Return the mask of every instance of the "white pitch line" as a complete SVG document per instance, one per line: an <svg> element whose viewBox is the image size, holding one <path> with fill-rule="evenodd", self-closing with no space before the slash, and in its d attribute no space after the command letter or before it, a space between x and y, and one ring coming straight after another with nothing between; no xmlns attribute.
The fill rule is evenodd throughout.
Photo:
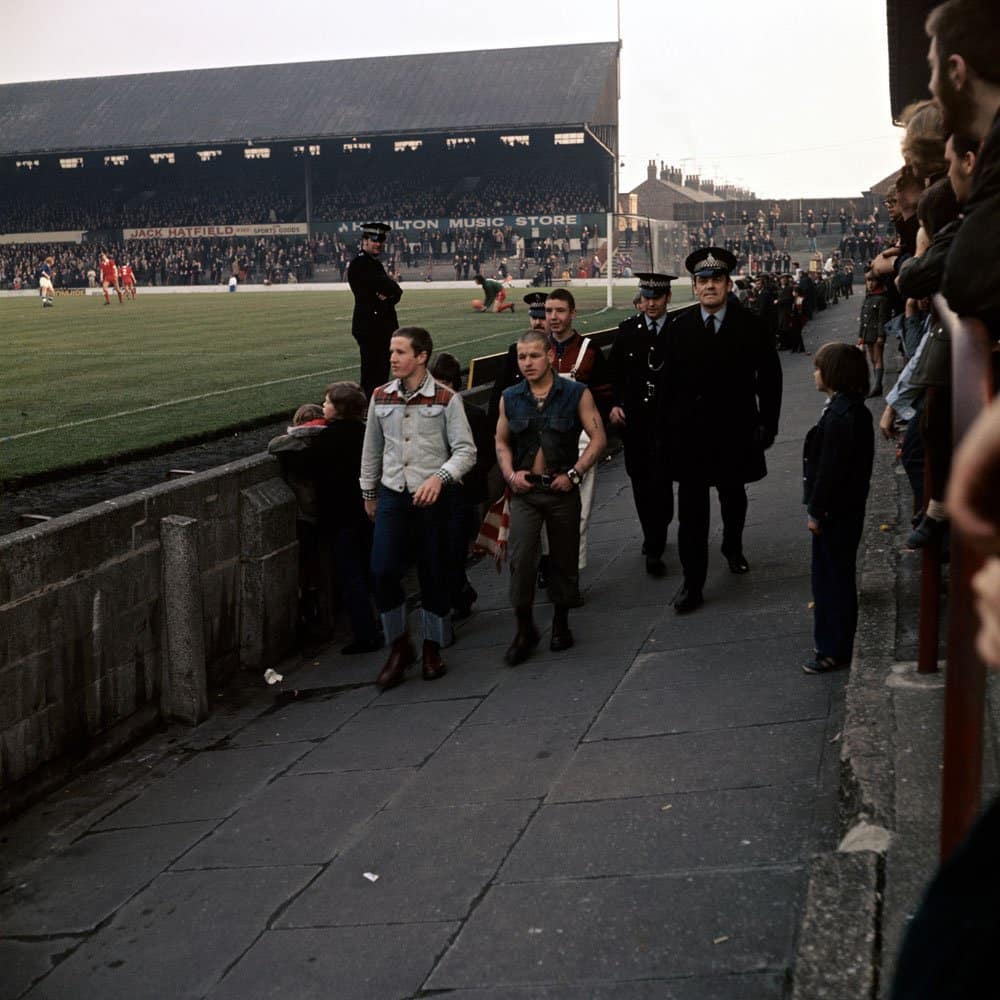
<svg viewBox="0 0 1000 1000"><path fill-rule="evenodd" d="M151 405L143 407L52 426L0 437L0 444L55 431L70 429L147 412L213 397L286 383L304 379L345 372L354 371L354 366L302 374L249 385L233 387ZM463 347L480 342L483 337L450 344L449 348ZM588 316L598 315L599 311L583 315Z"/></svg>
<svg viewBox="0 0 1000 1000"><path fill-rule="evenodd" d="M0 444L54 431L69 429L152 411L164 408L227 394L292 382L299 380L351 371L355 366L325 370L277 379L249 385L232 387L174 400L167 401L138 408L52 426L0 437Z"/></svg>

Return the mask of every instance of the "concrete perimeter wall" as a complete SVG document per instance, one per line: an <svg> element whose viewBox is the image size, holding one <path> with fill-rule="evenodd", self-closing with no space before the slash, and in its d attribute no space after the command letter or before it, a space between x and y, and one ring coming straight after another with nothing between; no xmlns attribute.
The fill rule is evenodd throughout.
<svg viewBox="0 0 1000 1000"><path fill-rule="evenodd" d="M74 767L100 759L166 718L195 722L207 713L207 690L242 669L262 669L276 663L292 649L296 622L298 553L294 497L281 479L275 459L259 455L115 499L0 538L0 818L15 811L33 796L63 780Z"/></svg>

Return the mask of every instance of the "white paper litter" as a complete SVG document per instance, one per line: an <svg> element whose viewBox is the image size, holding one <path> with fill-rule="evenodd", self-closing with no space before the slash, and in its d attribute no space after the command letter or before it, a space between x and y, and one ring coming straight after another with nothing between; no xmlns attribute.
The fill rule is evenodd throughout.
<svg viewBox="0 0 1000 1000"><path fill-rule="evenodd" d="M378 881L380 876L377 874L370 872L363 873L363 877L373 883Z"/></svg>
<svg viewBox="0 0 1000 1000"><path fill-rule="evenodd" d="M268 685L273 685L283 681L283 675L271 668L268 668L264 674L264 679Z"/></svg>

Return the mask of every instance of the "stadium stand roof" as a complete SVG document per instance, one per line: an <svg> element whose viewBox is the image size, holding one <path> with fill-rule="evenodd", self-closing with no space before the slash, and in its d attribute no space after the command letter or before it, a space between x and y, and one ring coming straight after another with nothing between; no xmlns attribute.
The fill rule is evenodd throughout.
<svg viewBox="0 0 1000 1000"><path fill-rule="evenodd" d="M0 85L0 157L93 150L163 148L247 141L261 142L344 137L590 125L617 125L617 42L607 42L194 70Z"/></svg>

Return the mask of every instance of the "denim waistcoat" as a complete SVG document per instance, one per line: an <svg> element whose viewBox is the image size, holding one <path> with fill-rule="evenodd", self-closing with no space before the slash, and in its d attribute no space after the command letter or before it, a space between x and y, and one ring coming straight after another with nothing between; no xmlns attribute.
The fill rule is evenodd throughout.
<svg viewBox="0 0 1000 1000"><path fill-rule="evenodd" d="M573 466L578 457L578 439L583 428L578 413L580 399L586 388L582 383L557 376L543 407L539 412L527 379L507 388L503 394L504 409L511 432L514 470L530 470L540 447L544 455L548 472L562 472Z"/></svg>

